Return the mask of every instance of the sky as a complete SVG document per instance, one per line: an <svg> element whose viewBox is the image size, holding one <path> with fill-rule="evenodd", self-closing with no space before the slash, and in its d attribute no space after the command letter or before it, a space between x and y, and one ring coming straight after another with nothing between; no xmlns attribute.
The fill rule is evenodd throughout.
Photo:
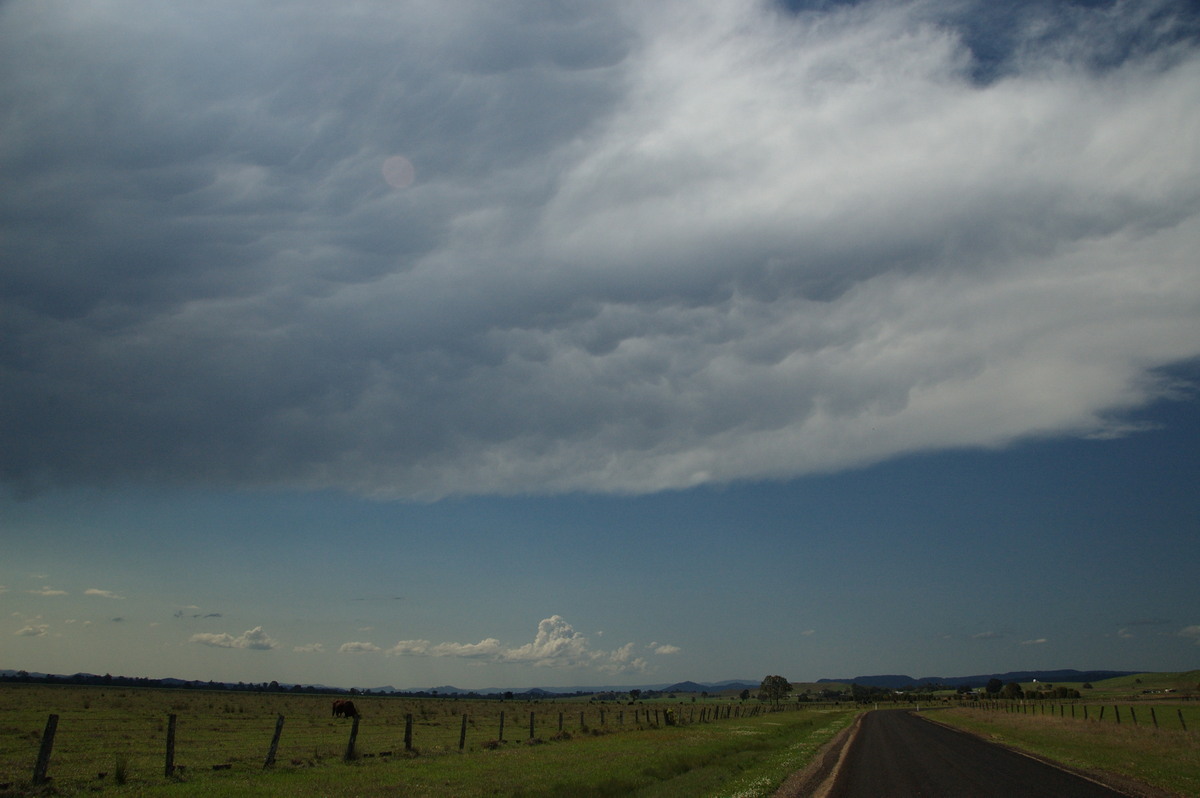
<svg viewBox="0 0 1200 798"><path fill-rule="evenodd" d="M370 687L631 685L784 676L795 681L885 673L950 676L1057 668L1176 671L1200 667L1200 593L1193 569L1200 525L1200 8L1190 2L925 2L425 0L162 2L11 0L0 5L0 669Z"/></svg>

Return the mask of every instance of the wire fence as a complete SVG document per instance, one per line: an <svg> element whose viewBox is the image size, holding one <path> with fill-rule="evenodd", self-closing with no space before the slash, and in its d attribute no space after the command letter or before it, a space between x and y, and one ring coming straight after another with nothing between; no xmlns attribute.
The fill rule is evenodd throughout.
<svg viewBox="0 0 1200 798"><path fill-rule="evenodd" d="M0 789L31 782L73 786L115 784L151 778L183 778L213 770L260 770L273 767L305 768L339 760L395 759L491 749L507 742L568 740L577 735L631 732L641 729L753 717L765 712L800 708L795 704L775 706L754 702L686 702L655 704L428 699L354 697L356 717L334 717L330 697L175 697L164 710L161 691L129 691L115 700L93 700L90 706L68 706L46 714L46 706L4 707L0 722Z"/></svg>

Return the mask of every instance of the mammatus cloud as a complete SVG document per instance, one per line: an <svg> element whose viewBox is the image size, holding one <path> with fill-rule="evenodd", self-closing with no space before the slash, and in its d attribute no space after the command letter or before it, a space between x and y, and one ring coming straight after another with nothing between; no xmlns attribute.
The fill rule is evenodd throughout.
<svg viewBox="0 0 1200 798"><path fill-rule="evenodd" d="M246 631L236 637L226 633L201 633L192 635L188 641L212 647L260 650L270 650L278 647L276 641L268 637L261 626Z"/></svg>
<svg viewBox="0 0 1200 798"><path fill-rule="evenodd" d="M702 484L827 472L930 448L1002 446L1027 436L1128 434L1127 411L1175 391L1161 369L1200 354L1200 134L1200 53L1186 5L1165 0L1090 6L1029 2L983 65L969 15L989 3L860 2L789 15L776 3L724 0L573 4L549 16L530 0L432 5L367 0L345 15L313 0L164 5L14 1L0 7L0 157L5 268L0 273L0 389L10 410L0 422L0 479L26 492L52 485L134 480L343 489L378 497L578 491L642 493Z"/></svg>
<svg viewBox="0 0 1200 798"><path fill-rule="evenodd" d="M591 667L606 673L645 672L650 666L645 658L636 655L634 643L630 643L613 650L593 649L587 637L578 632L560 616L554 615L539 622L537 632L533 641L517 647L507 647L495 638L488 638L476 643L460 643L446 642L434 644L426 640L401 640L385 652L391 655L403 656L453 657L499 663L534 665L538 667L577 668ZM672 645L653 643L647 648L651 654L668 655L681 652L680 648Z"/></svg>

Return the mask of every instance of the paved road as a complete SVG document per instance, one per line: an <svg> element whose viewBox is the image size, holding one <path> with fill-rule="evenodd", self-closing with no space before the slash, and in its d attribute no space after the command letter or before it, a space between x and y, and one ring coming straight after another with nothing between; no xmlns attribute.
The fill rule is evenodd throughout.
<svg viewBox="0 0 1200 798"><path fill-rule="evenodd" d="M828 798L1055 798L1126 798L1124 794L963 733L948 729L904 710L884 710L867 713L828 794Z"/></svg>

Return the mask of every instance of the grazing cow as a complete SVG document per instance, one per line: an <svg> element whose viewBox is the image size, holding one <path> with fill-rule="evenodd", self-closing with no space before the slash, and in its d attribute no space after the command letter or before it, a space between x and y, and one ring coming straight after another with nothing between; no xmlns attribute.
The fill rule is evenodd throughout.
<svg viewBox="0 0 1200 798"><path fill-rule="evenodd" d="M359 714L352 700L344 699L335 699L332 705L332 714L336 717L359 717Z"/></svg>

